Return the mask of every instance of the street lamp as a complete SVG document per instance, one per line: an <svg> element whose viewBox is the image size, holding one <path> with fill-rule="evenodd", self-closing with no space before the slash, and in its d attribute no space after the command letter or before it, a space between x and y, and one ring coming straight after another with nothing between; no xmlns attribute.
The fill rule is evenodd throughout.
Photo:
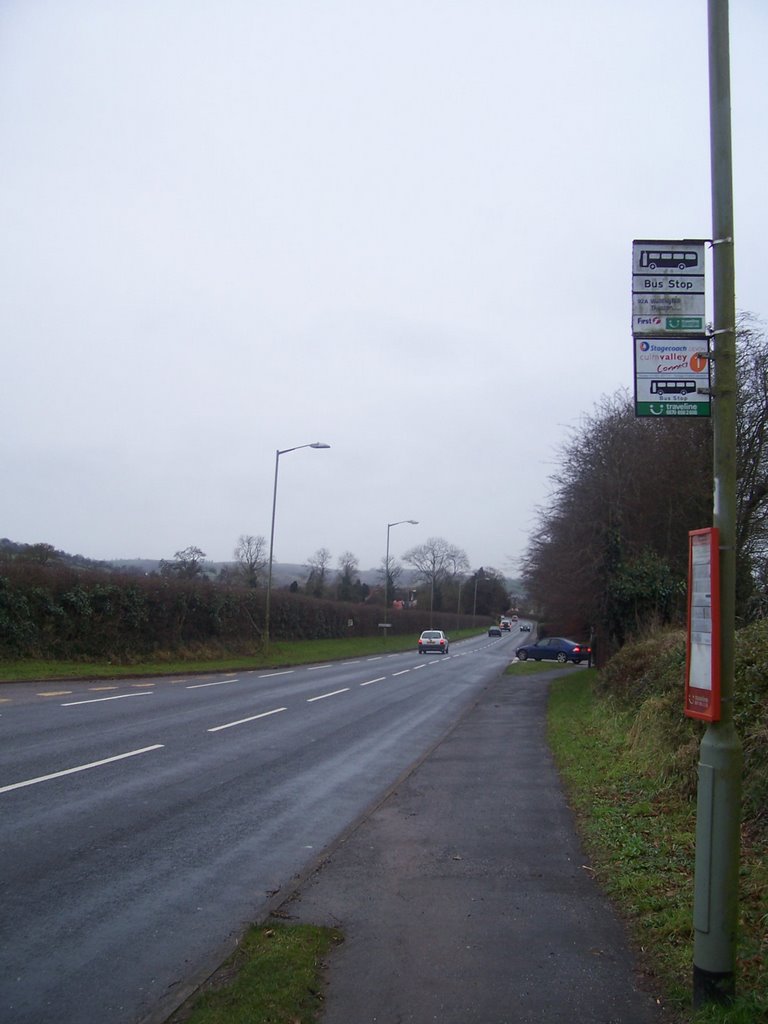
<svg viewBox="0 0 768 1024"><path fill-rule="evenodd" d="M276 451L271 524L268 573L265 610L264 651L268 652L270 637L270 615L274 538L277 488L278 482L279 457L283 454L304 448L327 449L332 446L321 442L316 442Z"/></svg>
<svg viewBox="0 0 768 1024"><path fill-rule="evenodd" d="M458 591L457 612L457 621L456 625L457 631L460 627L461 603L461 591L464 584L467 580L462 577L459 581Z"/></svg>
<svg viewBox="0 0 768 1024"><path fill-rule="evenodd" d="M387 524L387 536L386 547L385 570L384 595L385 616L384 617L384 635L386 640L386 629L388 625L388 593L389 571L390 532L391 527L405 523L414 525L418 525L418 521L408 519Z"/></svg>

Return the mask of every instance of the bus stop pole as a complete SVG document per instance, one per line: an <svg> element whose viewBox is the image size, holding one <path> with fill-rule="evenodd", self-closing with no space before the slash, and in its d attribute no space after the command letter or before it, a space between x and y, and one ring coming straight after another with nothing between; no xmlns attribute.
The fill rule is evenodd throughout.
<svg viewBox="0 0 768 1024"><path fill-rule="evenodd" d="M735 997L735 966L738 917L738 881L740 842L742 751L733 718L736 560L737 400L732 173L731 142L728 0L708 0L710 123L713 244L714 351L713 433L714 505L713 521L720 533L721 719L708 725L700 746L697 802L694 907L693 1002L695 1009L708 1003L729 1004Z"/></svg>

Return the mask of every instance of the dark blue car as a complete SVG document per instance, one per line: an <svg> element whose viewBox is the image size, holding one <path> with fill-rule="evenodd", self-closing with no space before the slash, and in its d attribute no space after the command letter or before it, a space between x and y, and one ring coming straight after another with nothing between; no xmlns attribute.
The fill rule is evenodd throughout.
<svg viewBox="0 0 768 1024"><path fill-rule="evenodd" d="M591 654L591 648L587 645L578 643L564 638L554 637L547 637L535 643L523 645L516 650L516 655L521 662L530 659L538 661L545 660L554 660L560 663L572 662L578 664L589 659Z"/></svg>

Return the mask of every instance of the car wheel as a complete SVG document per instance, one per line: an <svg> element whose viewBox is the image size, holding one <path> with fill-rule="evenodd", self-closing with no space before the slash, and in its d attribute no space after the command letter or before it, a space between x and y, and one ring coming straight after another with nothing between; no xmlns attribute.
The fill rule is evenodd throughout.
<svg viewBox="0 0 768 1024"><path fill-rule="evenodd" d="M528 657L528 653L525 651L519 651L517 655L519 660L522 661L526 661Z"/></svg>
<svg viewBox="0 0 768 1024"><path fill-rule="evenodd" d="M557 654L556 658L557 662L563 664L567 662L567 655L562 651Z"/></svg>

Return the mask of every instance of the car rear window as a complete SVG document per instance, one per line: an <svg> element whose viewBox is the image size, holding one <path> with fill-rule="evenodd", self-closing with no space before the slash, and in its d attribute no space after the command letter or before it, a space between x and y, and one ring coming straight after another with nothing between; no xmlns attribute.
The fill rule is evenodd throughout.
<svg viewBox="0 0 768 1024"><path fill-rule="evenodd" d="M435 639L439 638L441 635L441 633L437 631L425 631L422 635L424 638Z"/></svg>

